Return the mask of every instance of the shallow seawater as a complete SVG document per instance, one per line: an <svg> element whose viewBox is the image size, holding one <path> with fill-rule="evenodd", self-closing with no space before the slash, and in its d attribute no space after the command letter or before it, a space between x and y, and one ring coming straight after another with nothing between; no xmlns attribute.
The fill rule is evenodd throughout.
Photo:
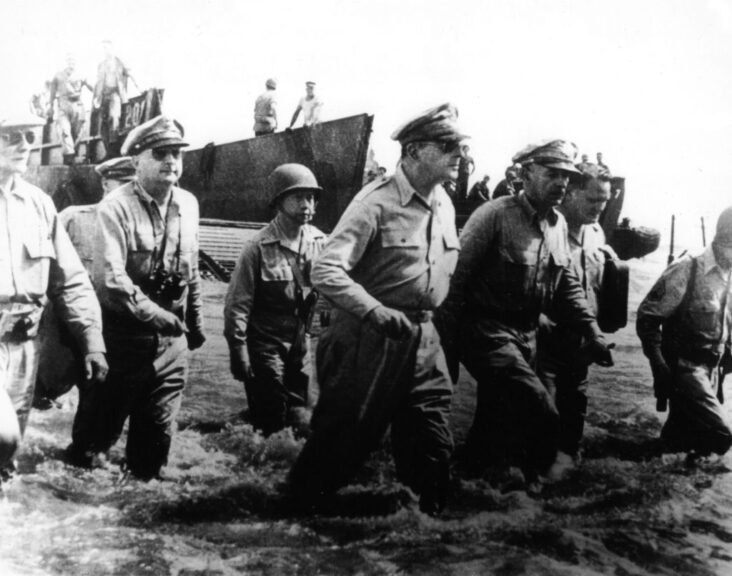
<svg viewBox="0 0 732 576"><path fill-rule="evenodd" d="M0 500L0 575L307 575L488 574L505 575L732 575L732 458L712 458L688 469L681 454L662 454L656 441L664 416L655 413L648 368L631 326L608 338L617 343L614 368L594 369L582 464L565 479L532 498L524 490L499 494L484 480L455 477L452 497L445 515L437 520L420 514L407 492L396 483L387 447L374 455L328 516L305 516L291 513L279 490L302 444L288 430L266 439L252 430L239 414L246 406L243 388L228 375L228 353L221 334L222 284L205 282L209 342L195 356L165 481L142 483L125 477L119 467L123 454L121 444L113 450L109 470L83 471L63 462L76 400L74 391L62 399L61 407L33 413L19 461L20 473ZM453 421L458 445L471 423L475 383L464 373L456 390ZM660 269L657 262L633 263L633 310Z"/></svg>

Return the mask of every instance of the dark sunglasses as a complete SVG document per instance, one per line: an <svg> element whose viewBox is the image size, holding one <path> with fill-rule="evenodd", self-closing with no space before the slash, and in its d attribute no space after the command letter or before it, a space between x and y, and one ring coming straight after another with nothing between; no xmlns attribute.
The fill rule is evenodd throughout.
<svg viewBox="0 0 732 576"><path fill-rule="evenodd" d="M470 152L470 148L467 144L462 144L458 141L424 141L430 144L441 150L444 154L450 154L458 151L462 154L466 155Z"/></svg>
<svg viewBox="0 0 732 576"><path fill-rule="evenodd" d="M19 145L24 139L29 144L33 144L35 141L35 134L32 130L24 131L16 130L18 131L6 132L0 132L0 139L5 145L14 146Z"/></svg>
<svg viewBox="0 0 732 576"><path fill-rule="evenodd" d="M155 160L160 161L164 160L169 153L175 160L181 157L181 148L153 148L151 151L152 155Z"/></svg>

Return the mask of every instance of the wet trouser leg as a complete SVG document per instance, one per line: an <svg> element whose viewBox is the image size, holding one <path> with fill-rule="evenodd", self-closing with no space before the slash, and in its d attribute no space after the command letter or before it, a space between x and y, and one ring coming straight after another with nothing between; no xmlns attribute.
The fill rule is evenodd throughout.
<svg viewBox="0 0 732 576"><path fill-rule="evenodd" d="M101 135L106 151L108 157L114 156L119 150L118 134L121 112L121 98L117 92L113 92L104 95L101 108L102 112Z"/></svg>
<svg viewBox="0 0 732 576"><path fill-rule="evenodd" d="M294 408L303 408L307 405L309 377L308 370L307 346L305 342L293 353L291 344L280 342L260 342L251 338L248 344L250 357L255 378L246 385L246 390L252 424L266 435L282 430L288 424L288 412Z"/></svg>
<svg viewBox="0 0 732 576"><path fill-rule="evenodd" d="M397 473L399 480L419 493L425 480L424 473L425 466L448 464L452 449L452 438L449 426L450 405L452 396L452 388L443 351L440 345L439 337L432 323L421 323L422 333L417 351L414 371L411 383L407 388L394 416L391 429L392 443Z"/></svg>
<svg viewBox="0 0 732 576"><path fill-rule="evenodd" d="M150 379L144 383L136 402L131 405L128 435L126 450L127 462L130 472L143 479L148 479L158 476L161 468L166 465L174 430L175 422L180 406L188 368L187 344L184 336L171 337L160 336L158 340L157 352Z"/></svg>
<svg viewBox="0 0 732 576"><path fill-rule="evenodd" d="M105 382L96 389L93 394L87 395L85 401L89 402L87 413L92 415L91 433L92 437L88 450L94 453L103 453L108 451L118 440L134 403L139 401L147 384L155 378L153 363L156 355L157 337L152 334L132 334L122 333L105 326L104 336L107 352L109 371Z"/></svg>
<svg viewBox="0 0 732 576"><path fill-rule="evenodd" d="M581 345L581 337L571 331L556 327L552 329L539 329L537 341L537 374L554 399L560 420L558 447L562 452L574 456L578 454L583 433L587 409L588 367L578 362L578 356Z"/></svg>
<svg viewBox="0 0 732 576"><path fill-rule="evenodd" d="M338 311L333 314L331 325L322 333L317 352L317 368L321 391L311 424L311 435L290 472L290 484L293 494L303 501L312 501L322 495L333 493L349 481L369 454L378 446L398 410L412 380L421 330L416 329L409 338L402 340L388 339L366 322L344 312ZM432 447L432 438L424 449L426 453L440 452Z"/></svg>
<svg viewBox="0 0 732 576"><path fill-rule="evenodd" d="M12 466L12 459L21 441L27 422L32 402L38 362L38 347L35 340L28 340L20 343L6 342L0 343L0 472Z"/></svg>
<svg viewBox="0 0 732 576"><path fill-rule="evenodd" d="M732 445L732 432L716 395L718 383L717 368L693 363L684 359L678 359L673 366L673 385L669 400L669 415L662 431L662 437L672 448L684 451L693 451L703 454L715 453L720 454L726 453Z"/></svg>
<svg viewBox="0 0 732 576"><path fill-rule="evenodd" d="M58 136L61 141L63 155L65 156L74 154L74 141L72 135L72 129L70 120L66 113L62 111L59 111L56 121Z"/></svg>
<svg viewBox="0 0 732 576"><path fill-rule="evenodd" d="M499 342L477 341L466 351L465 366L477 381L478 387L476 414L468 439L471 451L479 454L482 446L484 460L494 465L514 465L520 467L529 480L547 470L556 457L559 428L559 416L553 399L531 366L532 352L529 336L524 340L512 339Z"/></svg>

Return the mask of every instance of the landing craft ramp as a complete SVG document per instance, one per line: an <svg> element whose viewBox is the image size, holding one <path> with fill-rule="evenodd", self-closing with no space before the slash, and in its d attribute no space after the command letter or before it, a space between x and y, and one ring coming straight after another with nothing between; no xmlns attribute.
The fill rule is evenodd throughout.
<svg viewBox="0 0 732 576"><path fill-rule="evenodd" d="M187 151L184 157L184 168L180 186L196 194L199 201L201 218L249 222L267 222L274 216L267 198L267 178L274 168L283 163L295 162L308 166L315 174L324 191L313 224L327 232L331 231L348 204L362 186L363 176L373 119L372 115L363 114L317 124L309 128L301 128L219 145L212 143L200 149Z"/></svg>

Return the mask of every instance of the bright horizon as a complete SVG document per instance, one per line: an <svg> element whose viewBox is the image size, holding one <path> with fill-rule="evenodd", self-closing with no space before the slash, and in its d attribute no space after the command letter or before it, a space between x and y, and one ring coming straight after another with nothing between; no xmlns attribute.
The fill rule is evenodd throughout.
<svg viewBox="0 0 732 576"><path fill-rule="evenodd" d="M415 113L447 100L457 104L464 129L473 136L471 147L476 163L475 179L488 172L494 187L514 153L530 141L557 136L574 141L592 159L599 150L615 174L627 177L625 213L637 224L659 227L666 242L671 214L676 214L677 243L701 246L700 218L705 217L708 240L712 237L717 214L732 201L732 0L621 0L612 3L595 0L553 0L437 1L335 0L248 2L229 0L128 1L123 3L106 0L40 0L12 7L1 42L5 54L23 54L0 62L6 86L0 99L0 114L20 106L64 65L66 52L76 54L77 68L93 82L103 39L110 38L142 88L165 88L165 111L184 123L187 138L195 147L252 137L252 107L268 76L278 78L280 130L288 124L306 80L317 80L325 120L362 113L375 115L372 145L379 163L392 170L398 156L398 146L388 138L393 129Z"/></svg>

